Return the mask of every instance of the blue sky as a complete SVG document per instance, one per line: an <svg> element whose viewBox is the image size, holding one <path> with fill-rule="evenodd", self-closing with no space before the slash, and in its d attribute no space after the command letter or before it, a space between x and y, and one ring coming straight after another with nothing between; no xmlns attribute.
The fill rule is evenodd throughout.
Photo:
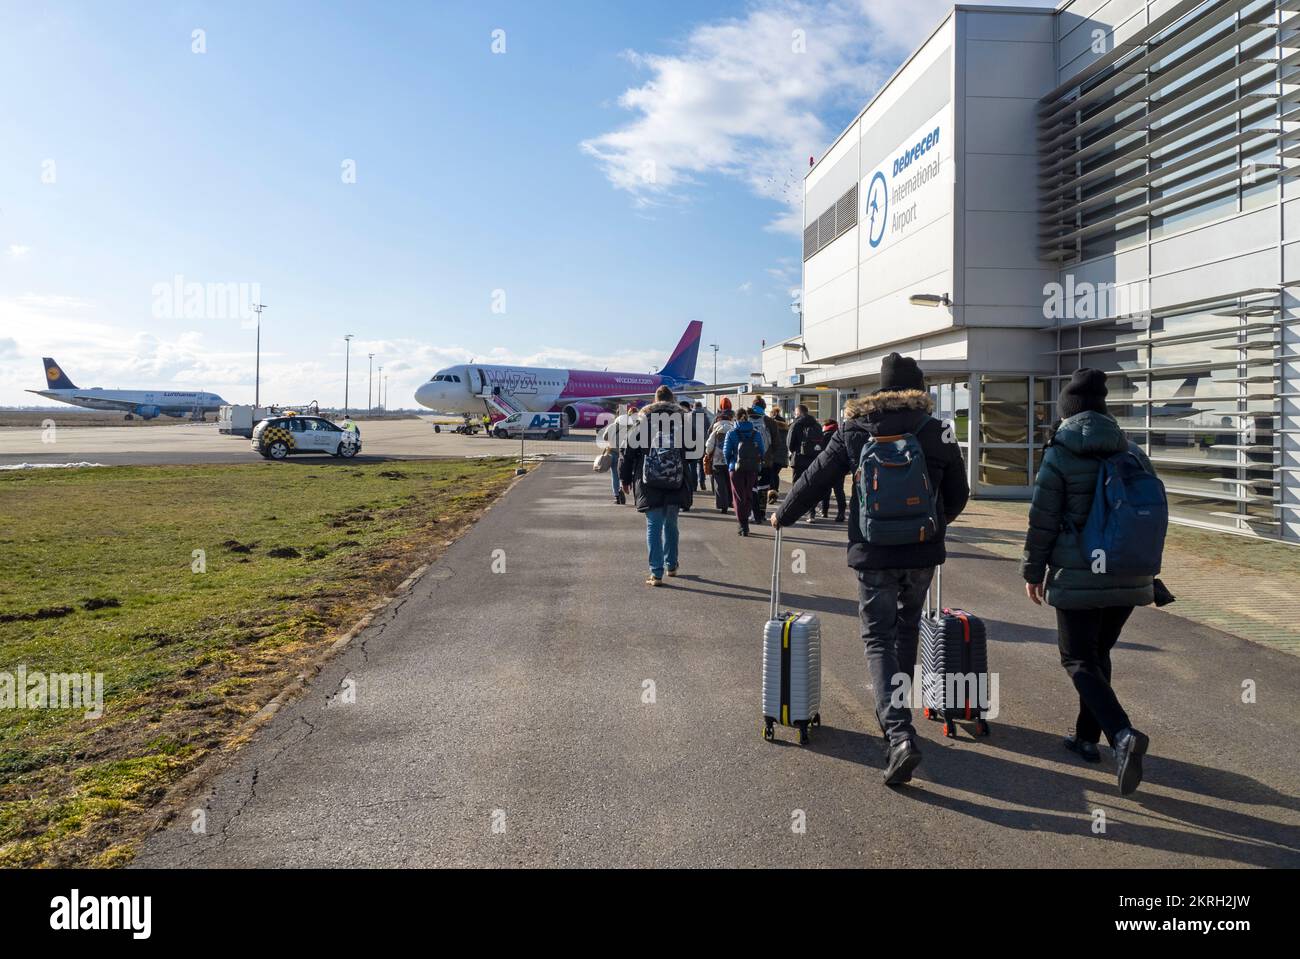
<svg viewBox="0 0 1300 959"><path fill-rule="evenodd" d="M796 330L789 292L799 284L798 197L807 157L827 145L947 7L939 2L540 2L524 3L0 3L0 78L7 135L0 156L0 404L22 403L39 383L38 357L53 354L80 386L201 386L239 402L252 400L253 332L240 304L213 302L188 312L160 292L178 282L259 295L264 304L262 398L285 402L342 401L344 333L354 333L352 395L365 394L365 353L387 368L392 405L411 405L412 390L439 366L471 359L650 370L666 357L690 318L705 321L705 341L720 344L720 377L742 377L755 367L761 338L780 339Z"/></svg>

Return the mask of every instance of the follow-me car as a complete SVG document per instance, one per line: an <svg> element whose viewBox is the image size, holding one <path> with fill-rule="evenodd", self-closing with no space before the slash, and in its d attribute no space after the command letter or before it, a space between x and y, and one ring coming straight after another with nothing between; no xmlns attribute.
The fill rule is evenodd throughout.
<svg viewBox="0 0 1300 959"><path fill-rule="evenodd" d="M316 416L304 416L288 413L259 422L253 431L251 440L252 448L266 458L280 460L292 454L307 453L324 453L349 459L361 451L360 434L354 429L342 429L325 418Z"/></svg>

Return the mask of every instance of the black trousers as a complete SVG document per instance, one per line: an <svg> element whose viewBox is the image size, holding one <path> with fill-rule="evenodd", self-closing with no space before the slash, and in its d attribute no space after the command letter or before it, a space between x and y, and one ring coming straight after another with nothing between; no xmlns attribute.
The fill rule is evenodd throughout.
<svg viewBox="0 0 1300 959"><path fill-rule="evenodd" d="M812 463L815 458L806 459L801 456L796 456L793 461L792 469L793 479L796 484L800 477ZM815 517L816 513L815 503L813 508L809 514L809 518Z"/></svg>
<svg viewBox="0 0 1300 959"><path fill-rule="evenodd" d="M727 469L725 465L712 467L713 485L716 507L723 510L730 511L732 503L732 496L730 480Z"/></svg>
<svg viewBox="0 0 1300 959"><path fill-rule="evenodd" d="M828 492L823 500L821 505L823 516L828 516L830 501L833 492L836 500L837 512L837 518L844 517L846 510L846 503L844 487L844 480L842 479L831 486L831 491Z"/></svg>
<svg viewBox="0 0 1300 959"><path fill-rule="evenodd" d="M1070 676L1079 696L1079 711L1075 729L1077 739L1097 744L1103 731L1112 746L1116 734L1131 724L1111 685L1111 651L1117 642L1133 607L1108 607L1096 609L1070 610L1057 609L1058 641L1061 663Z"/></svg>

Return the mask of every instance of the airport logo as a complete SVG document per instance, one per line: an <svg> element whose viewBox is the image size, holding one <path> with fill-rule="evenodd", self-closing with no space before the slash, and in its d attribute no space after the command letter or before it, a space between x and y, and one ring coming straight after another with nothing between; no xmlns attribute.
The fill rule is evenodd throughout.
<svg viewBox="0 0 1300 959"><path fill-rule="evenodd" d="M102 673L45 673L37 671L29 672L25 666L18 666L16 672L0 671L0 709L59 709L84 710L85 719L100 719L104 712L104 677Z"/></svg>
<svg viewBox="0 0 1300 959"><path fill-rule="evenodd" d="M260 283L210 282L187 281L182 274L175 274L170 283L162 282L152 286L152 315L159 319L212 320L236 320L249 323L255 319L253 305L261 302Z"/></svg>
<svg viewBox="0 0 1300 959"><path fill-rule="evenodd" d="M948 140L943 131L948 122L949 107L945 107L896 149L889 160L872 174L870 180L863 180L865 196L859 222L866 222L868 247L878 250L887 240L900 238L914 226L933 222L939 214L950 208L952 195L926 188L944 181L945 171L941 148Z"/></svg>
<svg viewBox="0 0 1300 959"><path fill-rule="evenodd" d="M910 166L915 161L938 146L940 139L940 129L937 125L933 130L922 139L917 142L894 161L893 168L893 176L896 177Z"/></svg>
<svg viewBox="0 0 1300 959"><path fill-rule="evenodd" d="M150 939L151 932L152 896L83 896L74 887L68 896L58 896L51 899L50 929L57 931L130 931L135 940Z"/></svg>
<svg viewBox="0 0 1300 959"><path fill-rule="evenodd" d="M879 246L883 239L888 216L889 194L887 183L883 173L878 171L872 178L867 195L865 217L868 222L868 237L870 246L874 248Z"/></svg>
<svg viewBox="0 0 1300 959"><path fill-rule="evenodd" d="M537 377L533 374L517 370L488 370L487 374L488 380L495 386L499 386L505 392L515 395L532 395L538 393Z"/></svg>

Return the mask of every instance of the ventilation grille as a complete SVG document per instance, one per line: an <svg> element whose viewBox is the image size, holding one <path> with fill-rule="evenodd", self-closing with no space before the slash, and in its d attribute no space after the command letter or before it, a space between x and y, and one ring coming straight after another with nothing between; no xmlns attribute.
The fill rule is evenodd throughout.
<svg viewBox="0 0 1300 959"><path fill-rule="evenodd" d="M803 260L807 260L858 223L858 186L856 182L851 188L804 230L803 241Z"/></svg>

